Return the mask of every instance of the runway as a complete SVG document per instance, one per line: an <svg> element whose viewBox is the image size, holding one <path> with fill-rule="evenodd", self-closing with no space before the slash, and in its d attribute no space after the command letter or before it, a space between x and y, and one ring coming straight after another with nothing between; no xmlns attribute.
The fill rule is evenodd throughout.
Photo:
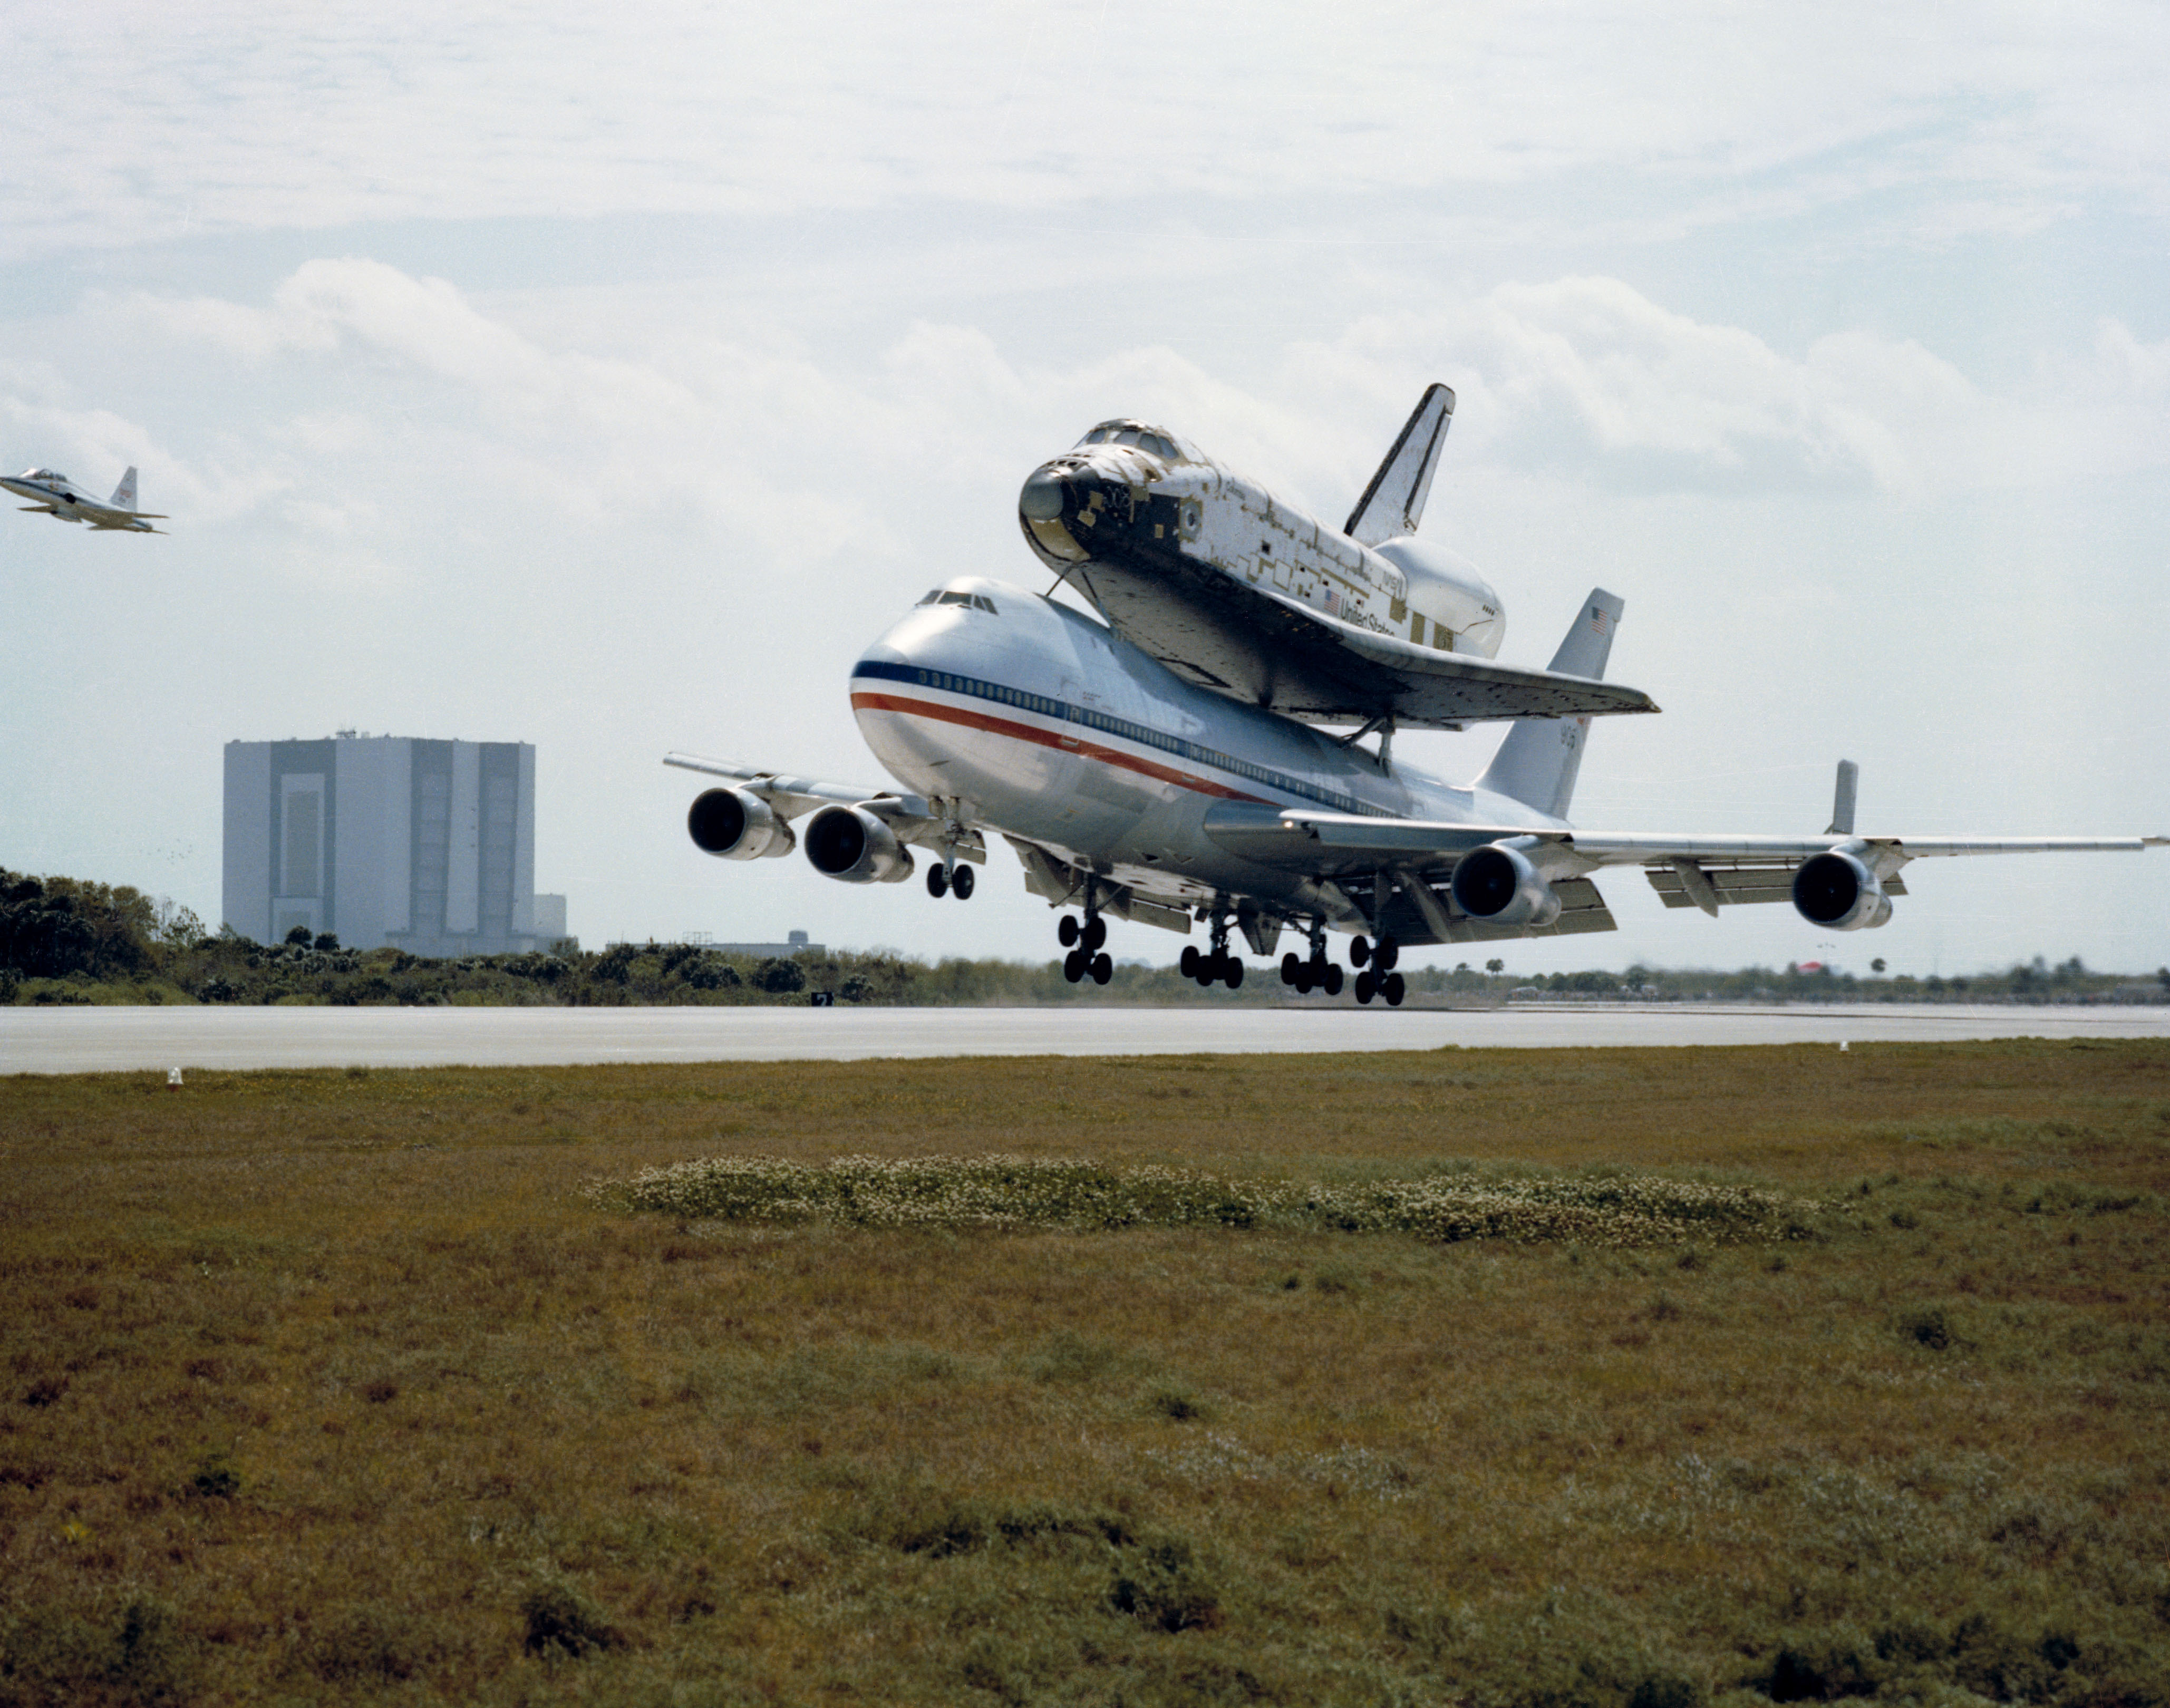
<svg viewBox="0 0 2170 1708"><path fill-rule="evenodd" d="M2170 1007L1988 1007L1868 1005L1748 1007L1606 1003L1519 1005L1489 1011L1184 1007L933 1008L435 1008L12 1007L0 1010L0 1074L366 1066L521 1065L1040 1054L1093 1055L1505 1048L1619 1047L1910 1042L2026 1037L2170 1038Z"/></svg>

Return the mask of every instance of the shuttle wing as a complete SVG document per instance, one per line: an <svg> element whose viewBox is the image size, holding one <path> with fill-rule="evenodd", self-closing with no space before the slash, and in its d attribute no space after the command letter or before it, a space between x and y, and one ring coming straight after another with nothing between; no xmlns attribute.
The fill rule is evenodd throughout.
<svg viewBox="0 0 2170 1708"><path fill-rule="evenodd" d="M1204 565L1176 559L1151 578L1097 560L1072 574L1120 630L1185 679L1306 722L1344 723L1392 716L1399 728L1456 729L1473 722L1652 713L1660 709L1647 694L1631 687L1556 671L1518 668L1472 654L1439 651L1339 620L1269 587L1250 584Z"/></svg>

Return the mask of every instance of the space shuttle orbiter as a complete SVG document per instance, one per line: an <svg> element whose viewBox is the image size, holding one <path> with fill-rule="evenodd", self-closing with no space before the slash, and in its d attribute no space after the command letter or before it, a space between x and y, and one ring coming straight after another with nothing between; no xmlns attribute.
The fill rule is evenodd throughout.
<svg viewBox="0 0 2170 1708"><path fill-rule="evenodd" d="M1469 563L1415 536L1455 404L1451 388L1430 386L1344 526L1336 530L1288 504L1164 430L1128 419L1100 423L1072 450L1035 469L1019 494L1019 522L1034 553L1083 594L1119 632L1186 679L1235 698L1310 722L1451 729L1476 721L1656 711L1648 695L1619 685L1495 663L1505 624L1503 601Z"/></svg>

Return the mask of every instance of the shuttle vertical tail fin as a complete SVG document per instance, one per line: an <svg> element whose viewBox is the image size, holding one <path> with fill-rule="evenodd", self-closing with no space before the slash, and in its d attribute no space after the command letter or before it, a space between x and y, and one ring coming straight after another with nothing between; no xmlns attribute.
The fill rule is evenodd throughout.
<svg viewBox="0 0 2170 1708"><path fill-rule="evenodd" d="M1367 546L1415 531L1423 512L1436 463L1453 412L1456 395L1443 383L1430 386L1349 518L1344 531L1349 536Z"/></svg>
<svg viewBox="0 0 2170 1708"><path fill-rule="evenodd" d="M1588 717L1517 720L1477 787L1509 796L1557 819L1567 816L1590 724ZM1601 680L1625 601L1600 588L1590 593L1548 667L1553 672Z"/></svg>
<svg viewBox="0 0 2170 1708"><path fill-rule="evenodd" d="M137 489L137 470L133 465L127 468L110 501L114 508L131 511L136 509Z"/></svg>

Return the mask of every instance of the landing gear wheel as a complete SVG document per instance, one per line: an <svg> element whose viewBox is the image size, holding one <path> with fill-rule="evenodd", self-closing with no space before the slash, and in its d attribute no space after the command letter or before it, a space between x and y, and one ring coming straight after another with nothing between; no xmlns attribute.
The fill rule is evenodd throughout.
<svg viewBox="0 0 2170 1708"><path fill-rule="evenodd" d="M1326 966L1323 977L1323 988L1329 997L1338 997L1344 987L1344 969L1337 963L1329 963Z"/></svg>
<svg viewBox="0 0 2170 1708"><path fill-rule="evenodd" d="M1179 955L1179 967L1182 975L1188 979L1196 979L1199 976L1200 958L1196 945L1186 944Z"/></svg>
<svg viewBox="0 0 2170 1708"><path fill-rule="evenodd" d="M1303 963L1293 951L1285 953L1280 963L1280 970L1281 982L1285 985L1299 986Z"/></svg>
<svg viewBox="0 0 2170 1708"><path fill-rule="evenodd" d="M1362 935L1357 935L1353 939L1350 946L1349 958L1352 967L1363 968L1371 958L1371 947L1367 938Z"/></svg>
<svg viewBox="0 0 2170 1708"><path fill-rule="evenodd" d="M1073 949L1063 958L1062 969L1066 980L1072 984L1079 983L1086 973L1086 957L1079 951Z"/></svg>
<svg viewBox="0 0 2170 1708"><path fill-rule="evenodd" d="M1085 922L1081 935L1081 945L1090 952L1098 952L1104 947L1107 937L1107 929L1104 921L1095 915Z"/></svg>
<svg viewBox="0 0 2170 1708"><path fill-rule="evenodd" d="M1313 967L1309 962L1301 961L1296 963L1293 974L1288 980L1300 995L1308 995L1318 981Z"/></svg>
<svg viewBox="0 0 2170 1708"><path fill-rule="evenodd" d="M1375 982L1373 974L1368 970L1358 972L1355 982L1355 995L1359 1005L1368 1005L1372 1000L1375 991Z"/></svg>
<svg viewBox="0 0 2170 1708"><path fill-rule="evenodd" d="M1243 981L1247 964L1237 956L1230 955L1222 957L1221 977L1227 987L1232 990L1239 988Z"/></svg>
<svg viewBox="0 0 2170 1708"><path fill-rule="evenodd" d="M954 897L961 901L969 899L974 893L975 878L972 868L969 865L957 864L951 868L949 883Z"/></svg>
<svg viewBox="0 0 2170 1708"><path fill-rule="evenodd" d="M1104 951L1093 958L1090 965L1090 974L1096 985L1105 986L1112 979L1113 964L1111 957Z"/></svg>
<svg viewBox="0 0 2170 1708"><path fill-rule="evenodd" d="M1058 940L1066 948L1074 947L1078 942L1080 932L1079 923L1076 916L1065 914L1058 924Z"/></svg>
<svg viewBox="0 0 2170 1708"><path fill-rule="evenodd" d="M1373 947L1371 962L1376 971L1382 974L1388 973L1397 965L1398 958L1398 942L1392 936L1382 934Z"/></svg>
<svg viewBox="0 0 2170 1708"><path fill-rule="evenodd" d="M1381 991L1390 1006L1399 1006L1403 1001L1407 990L1403 976L1397 972L1387 974L1381 986Z"/></svg>
<svg viewBox="0 0 2170 1708"><path fill-rule="evenodd" d="M949 879L947 868L939 862L930 865L926 878L926 889L931 897L940 899L949 891Z"/></svg>
<svg viewBox="0 0 2170 1708"><path fill-rule="evenodd" d="M1221 955L1216 951L1199 957L1195 974L1195 982L1202 988L1210 988L1221 976Z"/></svg>

